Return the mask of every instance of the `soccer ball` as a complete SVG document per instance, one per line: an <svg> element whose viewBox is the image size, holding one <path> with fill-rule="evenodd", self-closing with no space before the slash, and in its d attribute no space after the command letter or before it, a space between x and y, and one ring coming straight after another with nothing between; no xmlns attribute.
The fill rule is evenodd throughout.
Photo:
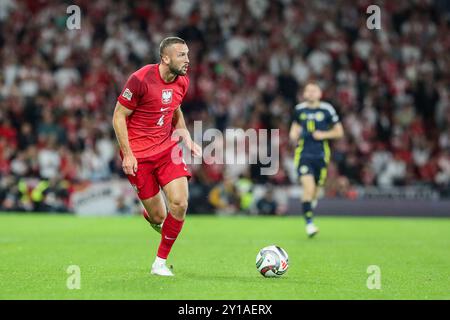
<svg viewBox="0 0 450 320"><path fill-rule="evenodd" d="M279 277L287 272L288 266L288 255L286 251L278 246L272 245L260 250L256 258L256 267L261 274L265 277Z"/></svg>

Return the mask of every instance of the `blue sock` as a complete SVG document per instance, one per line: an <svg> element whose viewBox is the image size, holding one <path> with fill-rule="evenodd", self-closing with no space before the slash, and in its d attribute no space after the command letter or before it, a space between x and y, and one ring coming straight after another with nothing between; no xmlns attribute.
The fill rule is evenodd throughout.
<svg viewBox="0 0 450 320"><path fill-rule="evenodd" d="M302 203L303 209L303 213L305 220L307 224L312 223L313 213L311 205L311 202L304 202Z"/></svg>

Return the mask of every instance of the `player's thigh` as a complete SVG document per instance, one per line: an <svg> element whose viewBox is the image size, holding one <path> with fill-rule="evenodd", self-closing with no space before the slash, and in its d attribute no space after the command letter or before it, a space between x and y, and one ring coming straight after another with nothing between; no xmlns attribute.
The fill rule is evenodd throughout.
<svg viewBox="0 0 450 320"><path fill-rule="evenodd" d="M155 170L157 180L163 189L167 199L170 212L179 218L183 218L187 208L188 198L188 179L191 175L182 157L182 151L179 146L175 146L163 155L162 155L156 171Z"/></svg>
<svg viewBox="0 0 450 320"><path fill-rule="evenodd" d="M300 176L300 182L303 188L303 199L306 201L311 201L314 197L316 190L316 185L315 178L313 174L306 174Z"/></svg>
<svg viewBox="0 0 450 320"><path fill-rule="evenodd" d="M298 174L300 182L303 188L303 200L307 201L311 200L314 196L316 187L316 183L314 163L311 159L301 159L298 168Z"/></svg>
<svg viewBox="0 0 450 320"><path fill-rule="evenodd" d="M134 176L130 175L127 175L127 178L132 186L136 192L138 197L142 201L151 198L155 196L159 193L160 189L158 182L154 174L154 167L153 163L149 162L138 162L138 169Z"/></svg>
<svg viewBox="0 0 450 320"><path fill-rule="evenodd" d="M175 209L178 210L187 210L188 198L189 194L188 193L188 182L187 177L183 176L184 177L179 177L169 182L163 186L163 189L169 204L169 208L171 211Z"/></svg>
<svg viewBox="0 0 450 320"><path fill-rule="evenodd" d="M138 197L149 215L150 220L155 223L164 218L166 214L166 209L163 197L160 191L160 187L154 173L154 163L147 161L138 163L138 169L135 176L127 175L128 180L135 190Z"/></svg>
<svg viewBox="0 0 450 320"><path fill-rule="evenodd" d="M158 223L158 221L165 218L167 210L166 207L162 193L161 194L161 191L154 196L146 199L141 199L141 201L149 216L152 221L155 221L155 223Z"/></svg>
<svg viewBox="0 0 450 320"><path fill-rule="evenodd" d="M324 161L317 161L314 166L314 175L316 186L314 192L313 199L318 199L319 195L322 190L326 180L327 176L327 163Z"/></svg>

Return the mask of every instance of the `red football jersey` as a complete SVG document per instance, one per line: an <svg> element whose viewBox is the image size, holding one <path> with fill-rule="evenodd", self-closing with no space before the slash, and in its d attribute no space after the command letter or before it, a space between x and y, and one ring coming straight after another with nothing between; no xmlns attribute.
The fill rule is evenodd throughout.
<svg viewBox="0 0 450 320"><path fill-rule="evenodd" d="M130 146L133 153L136 158L147 158L164 151L178 143L175 141L171 141L171 135L173 131L172 122L173 113L180 105L188 89L189 79L187 76L177 76L173 82L167 83L161 78L159 71L158 64L151 64L143 67L132 74L125 85L123 90L118 99L121 104L127 108L134 111L127 119L127 126Z"/></svg>

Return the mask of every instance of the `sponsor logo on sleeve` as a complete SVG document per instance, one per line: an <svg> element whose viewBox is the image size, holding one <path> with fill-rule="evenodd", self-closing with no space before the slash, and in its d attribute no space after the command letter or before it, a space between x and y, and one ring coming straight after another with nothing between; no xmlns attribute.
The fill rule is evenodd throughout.
<svg viewBox="0 0 450 320"><path fill-rule="evenodd" d="M126 88L123 93L122 96L129 101L131 101L133 93L127 88Z"/></svg>

